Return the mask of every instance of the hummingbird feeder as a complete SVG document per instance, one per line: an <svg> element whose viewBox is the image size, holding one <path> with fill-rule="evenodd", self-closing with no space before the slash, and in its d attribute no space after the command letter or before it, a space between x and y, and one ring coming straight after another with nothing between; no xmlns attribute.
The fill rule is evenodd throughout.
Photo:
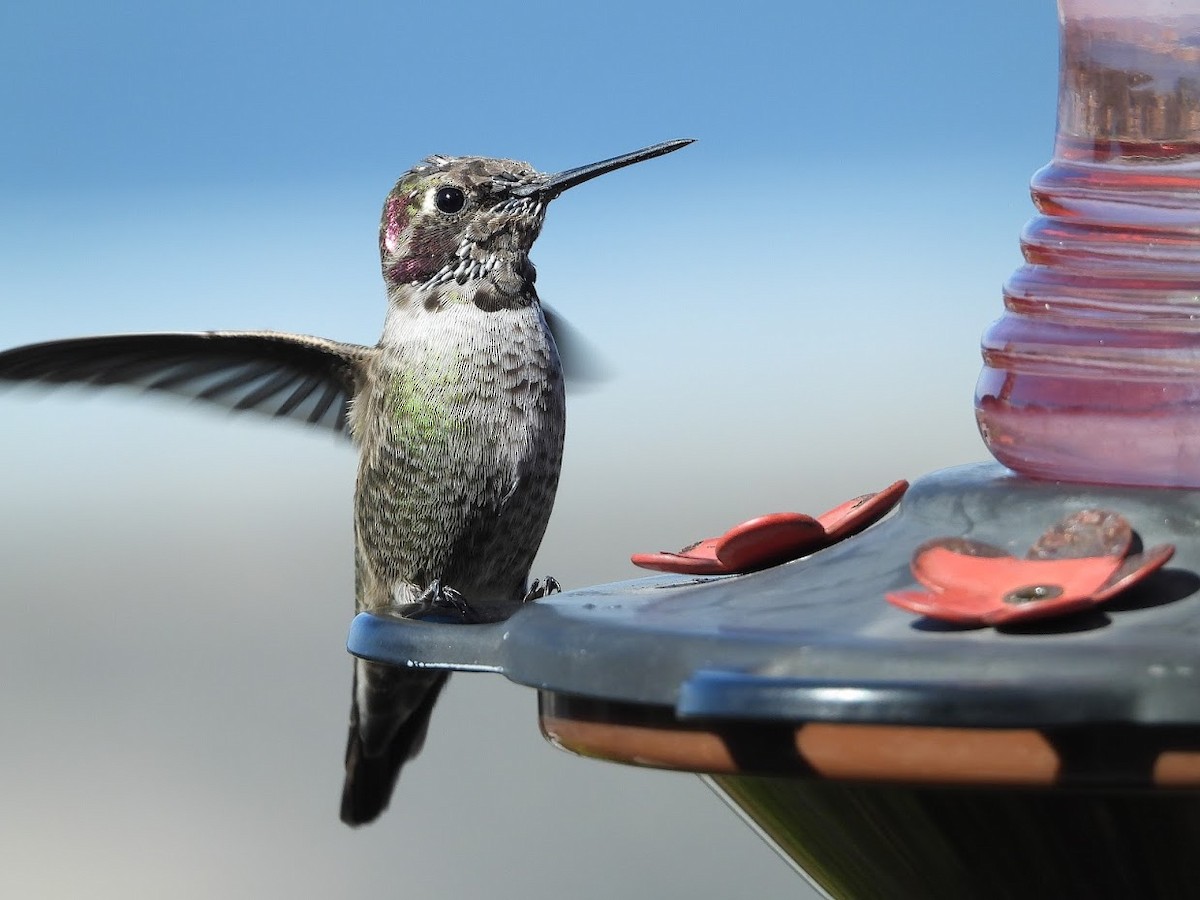
<svg viewBox="0 0 1200 900"><path fill-rule="evenodd" d="M628 764L699 772L826 896L841 898L1196 897L1200 875L1200 522L1200 0L1059 0L1061 53L1057 132L1052 161L1032 178L1036 215L1021 237L1025 263L1005 284L1003 316L985 332L975 411L984 442L996 460L932 473L816 516L777 512L675 553L638 554L634 561L670 574L562 593L527 605L506 622L463 627L363 612L352 623L348 649L362 658L405 666L496 672L538 691L542 732L562 749Z"/></svg>

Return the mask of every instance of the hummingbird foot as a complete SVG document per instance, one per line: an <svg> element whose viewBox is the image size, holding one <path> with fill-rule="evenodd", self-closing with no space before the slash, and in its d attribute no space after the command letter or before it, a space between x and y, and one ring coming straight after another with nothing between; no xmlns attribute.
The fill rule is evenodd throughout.
<svg viewBox="0 0 1200 900"><path fill-rule="evenodd" d="M544 580L535 579L532 583L522 602L525 603L536 601L552 594L561 592L561 586L557 580L552 576L546 576Z"/></svg>
<svg viewBox="0 0 1200 900"><path fill-rule="evenodd" d="M451 587L442 584L440 580L434 580L417 599L401 606L401 614L408 618L444 620L451 617L465 624L478 622L476 615L460 592Z"/></svg>

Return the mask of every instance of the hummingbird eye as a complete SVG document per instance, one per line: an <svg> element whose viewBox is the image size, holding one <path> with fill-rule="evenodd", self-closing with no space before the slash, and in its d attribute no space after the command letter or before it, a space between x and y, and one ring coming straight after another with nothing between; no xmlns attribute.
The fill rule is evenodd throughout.
<svg viewBox="0 0 1200 900"><path fill-rule="evenodd" d="M438 189L435 198L435 204L438 210L446 214L455 214L464 208L466 200L464 192L456 187L446 186Z"/></svg>

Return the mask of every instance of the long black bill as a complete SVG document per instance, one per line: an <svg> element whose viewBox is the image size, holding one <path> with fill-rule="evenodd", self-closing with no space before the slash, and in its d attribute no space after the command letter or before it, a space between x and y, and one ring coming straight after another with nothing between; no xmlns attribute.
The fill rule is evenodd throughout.
<svg viewBox="0 0 1200 900"><path fill-rule="evenodd" d="M694 142L694 139L678 139L661 143L606 160L567 170L547 176L546 180L532 183L515 188L511 193L517 197L534 196L549 201L568 189L598 176L629 165L667 154Z"/></svg>

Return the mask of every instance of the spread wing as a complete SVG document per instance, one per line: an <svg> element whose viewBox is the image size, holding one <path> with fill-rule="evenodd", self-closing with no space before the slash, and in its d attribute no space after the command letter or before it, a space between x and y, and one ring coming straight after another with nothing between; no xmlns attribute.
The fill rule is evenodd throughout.
<svg viewBox="0 0 1200 900"><path fill-rule="evenodd" d="M269 416L284 417L340 432L345 430L350 402L357 391L371 350L363 346L277 332L238 332L152 333L79 338L27 345L0 353L0 381L57 384L123 385L175 394L216 404L238 411L253 411Z"/></svg>
<svg viewBox="0 0 1200 900"><path fill-rule="evenodd" d="M577 389L593 387L607 379L610 374L599 353L587 339L558 312L543 302L542 311L548 327L555 340L563 367L565 378L569 386Z"/></svg>

